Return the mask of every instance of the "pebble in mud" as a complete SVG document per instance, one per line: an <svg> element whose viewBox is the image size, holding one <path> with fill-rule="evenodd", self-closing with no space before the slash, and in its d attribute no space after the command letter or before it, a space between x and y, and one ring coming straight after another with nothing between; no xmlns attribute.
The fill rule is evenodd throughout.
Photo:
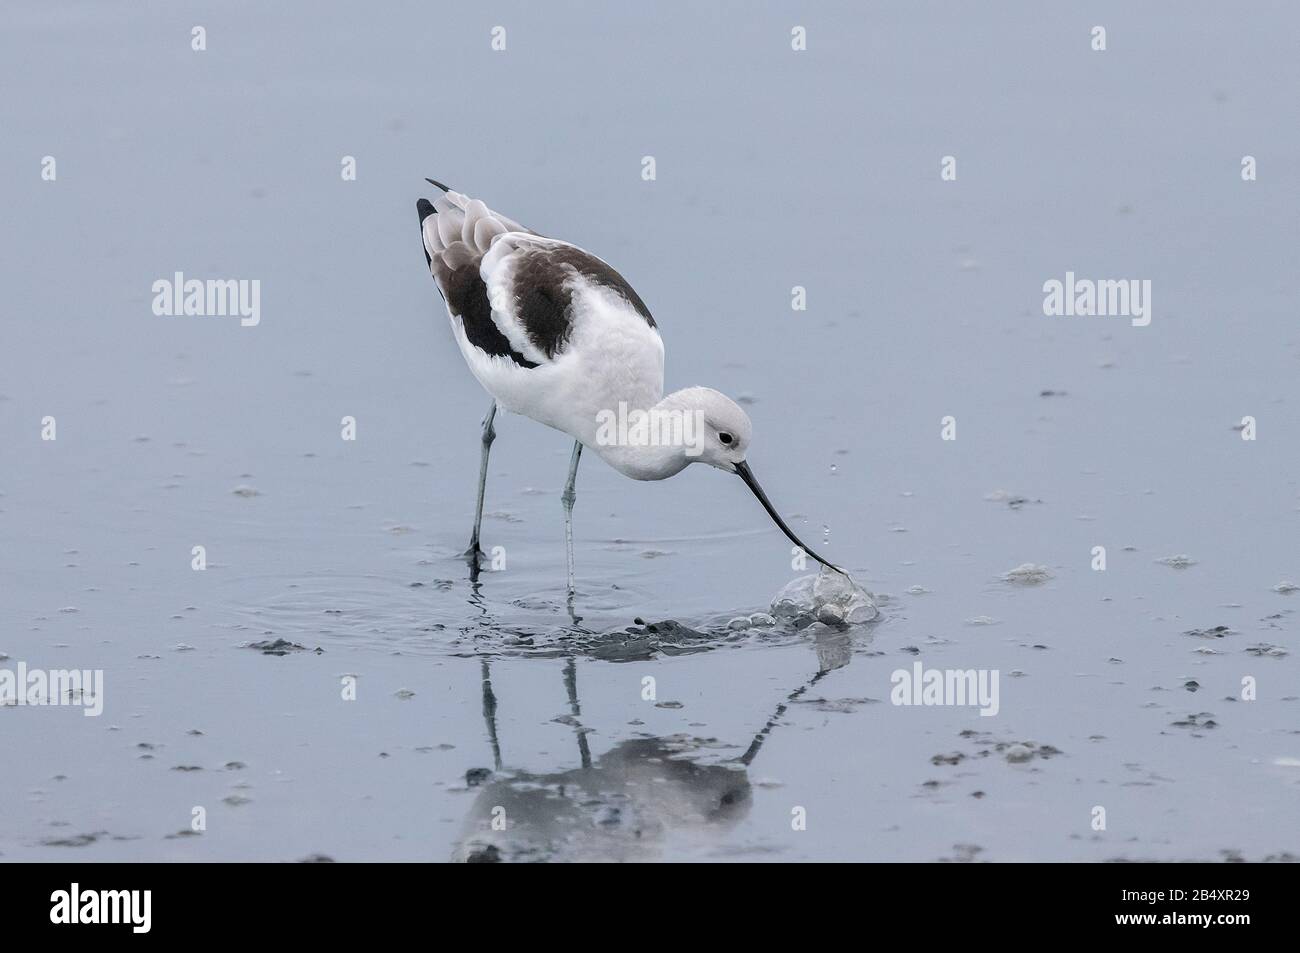
<svg viewBox="0 0 1300 953"><path fill-rule="evenodd" d="M313 651L317 654L322 654L324 650L318 647L312 651L303 646L278 637L277 639L248 643L246 647L260 651L265 655L282 656L295 652Z"/></svg>
<svg viewBox="0 0 1300 953"><path fill-rule="evenodd" d="M1053 574L1045 567L1031 563L1024 563L1004 573L1001 578L1005 582L1016 585L1028 586L1039 585L1051 579Z"/></svg>
<svg viewBox="0 0 1300 953"><path fill-rule="evenodd" d="M1222 638L1227 635L1232 634L1232 630L1226 625L1219 625L1209 628L1188 630L1183 634L1194 637L1210 639L1211 638Z"/></svg>
<svg viewBox="0 0 1300 953"><path fill-rule="evenodd" d="M958 736L982 746L973 757L985 758L996 754L1001 755L1010 763L1023 763L1036 758L1046 760L1064 754L1060 749L1050 744L1040 744L1031 740L1017 741L996 741L989 733L972 729L960 731Z"/></svg>
<svg viewBox="0 0 1300 953"><path fill-rule="evenodd" d="M1034 752L1028 746L1021 744L1015 744L1006 749L1005 756L1006 760L1011 763L1023 763L1032 760L1034 756Z"/></svg>
<svg viewBox="0 0 1300 953"><path fill-rule="evenodd" d="M986 501L1004 503L1013 510L1017 510L1029 503L1042 503L1042 499L1032 499L1022 495L1010 493L1005 490L995 490L983 496Z"/></svg>

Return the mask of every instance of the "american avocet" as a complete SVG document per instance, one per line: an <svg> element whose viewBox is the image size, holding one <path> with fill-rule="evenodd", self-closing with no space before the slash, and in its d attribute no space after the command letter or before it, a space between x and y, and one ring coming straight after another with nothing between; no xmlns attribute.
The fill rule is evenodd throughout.
<svg viewBox="0 0 1300 953"><path fill-rule="evenodd" d="M483 422L477 505L467 557L476 578L482 554L479 543L488 462L498 407L532 418L575 438L567 480L561 497L565 518L568 595L574 597L572 515L577 467L584 446L592 450L616 470L636 480L664 480L697 461L740 476L787 537L821 564L842 572L806 547L785 523L760 486L746 460L752 429L748 416L736 403L716 390L696 386L663 395L664 348L654 318L634 289L610 265L573 244L545 237L432 179L427 180L443 192L432 202L422 198L416 201L426 259L448 310L454 335L469 369L494 399Z"/></svg>

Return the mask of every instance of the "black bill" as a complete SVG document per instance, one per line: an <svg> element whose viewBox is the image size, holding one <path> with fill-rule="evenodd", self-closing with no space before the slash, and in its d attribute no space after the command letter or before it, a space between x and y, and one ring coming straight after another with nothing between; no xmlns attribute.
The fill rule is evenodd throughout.
<svg viewBox="0 0 1300 953"><path fill-rule="evenodd" d="M735 464L735 471L754 494L777 525L788 538L810 556L823 565L837 572L847 575L843 570L822 558L805 545L791 530L782 519L755 478L747 463L743 461Z"/></svg>

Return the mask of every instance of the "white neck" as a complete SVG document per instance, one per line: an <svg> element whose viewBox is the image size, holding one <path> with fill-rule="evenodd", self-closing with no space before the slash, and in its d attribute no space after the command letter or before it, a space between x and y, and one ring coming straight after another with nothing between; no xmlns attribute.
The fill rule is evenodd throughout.
<svg viewBox="0 0 1300 953"><path fill-rule="evenodd" d="M687 446L678 440L659 440L667 435L672 423L681 420L687 436L694 434L693 422L684 418L693 411L678 397L683 392L679 391L668 395L650 408L626 407L626 426L618 427L616 421L611 421L589 445L611 466L630 478L640 480L661 480L675 475L696 459L687 453ZM638 437L635 418L641 414L647 415L646 428ZM675 435L680 436L682 432L679 428Z"/></svg>

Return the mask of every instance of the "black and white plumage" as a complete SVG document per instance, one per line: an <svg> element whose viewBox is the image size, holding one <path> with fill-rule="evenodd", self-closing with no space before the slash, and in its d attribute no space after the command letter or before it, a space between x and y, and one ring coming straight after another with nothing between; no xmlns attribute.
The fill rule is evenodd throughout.
<svg viewBox="0 0 1300 953"><path fill-rule="evenodd" d="M492 422L498 405L564 432L576 441L565 495L566 521L572 506L577 464L582 448L590 448L614 468L637 480L659 480L673 475L697 461L741 476L788 537L802 545L781 519L753 477L745 458L753 427L740 406L715 390L698 386L663 395L664 346L655 320L642 298L612 266L578 246L538 234L493 209L430 179L441 192L433 201L418 199L417 206L426 261L446 304L454 335L471 372L495 399L484 426L478 514L470 551L476 559L488 450L495 433ZM700 422L698 444L638 443L602 438L601 417L620 410L689 416ZM572 593L572 562L570 541L570 589Z"/></svg>
<svg viewBox="0 0 1300 953"><path fill-rule="evenodd" d="M653 316L640 296L612 266L575 245L540 235L475 200L449 189L431 202L421 199L418 204L425 254L446 305L456 339L473 374L504 409L528 416L571 435L627 474L642 479L663 478L663 461L637 461L617 447L601 447L596 444L597 414L625 402L629 408L652 408L663 398L663 345ZM748 438L748 418L735 427Z"/></svg>

